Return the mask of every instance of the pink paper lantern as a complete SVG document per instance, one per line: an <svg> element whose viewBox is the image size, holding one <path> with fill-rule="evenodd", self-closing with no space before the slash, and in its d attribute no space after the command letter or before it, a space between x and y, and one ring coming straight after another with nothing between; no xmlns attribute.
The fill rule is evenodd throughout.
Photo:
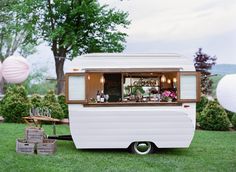
<svg viewBox="0 0 236 172"><path fill-rule="evenodd" d="M2 80L2 64L0 60L0 83Z"/></svg>
<svg viewBox="0 0 236 172"><path fill-rule="evenodd" d="M3 63L2 68L2 75L7 82L12 83L21 83L26 80L29 74L30 68L30 66L27 60L24 58L20 56L11 56L7 58L6 58Z"/></svg>

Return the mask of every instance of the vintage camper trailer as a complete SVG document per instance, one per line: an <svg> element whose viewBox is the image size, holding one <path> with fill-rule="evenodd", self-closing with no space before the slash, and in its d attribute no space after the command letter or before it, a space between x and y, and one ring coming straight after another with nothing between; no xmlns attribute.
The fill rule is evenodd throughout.
<svg viewBox="0 0 236 172"><path fill-rule="evenodd" d="M200 95L200 80L199 74L195 70L192 59L175 54L101 54L90 54L81 56L72 61L71 70L67 71L65 76L66 92L66 97L69 108L69 117L71 134L76 147L81 149L116 148L131 148L132 151L139 154L146 154L151 152L155 147L162 148L188 148L193 138L195 129L196 107L196 103L199 99Z"/></svg>

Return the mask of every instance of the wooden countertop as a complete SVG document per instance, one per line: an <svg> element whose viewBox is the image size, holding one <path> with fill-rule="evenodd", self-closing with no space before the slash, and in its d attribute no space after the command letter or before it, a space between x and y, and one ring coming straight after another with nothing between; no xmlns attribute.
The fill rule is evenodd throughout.
<svg viewBox="0 0 236 172"><path fill-rule="evenodd" d="M115 106L182 106L182 103L176 102L140 102L129 101L125 102L113 102L97 103L86 103L85 102L84 107L98 107Z"/></svg>

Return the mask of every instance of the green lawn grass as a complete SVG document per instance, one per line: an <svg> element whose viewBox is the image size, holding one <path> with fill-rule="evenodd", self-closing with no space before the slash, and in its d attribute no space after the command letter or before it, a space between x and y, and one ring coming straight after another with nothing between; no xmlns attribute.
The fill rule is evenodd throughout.
<svg viewBox="0 0 236 172"><path fill-rule="evenodd" d="M221 172L230 171L236 171L236 132L224 132L202 131L196 131L195 136L190 148L184 149L161 149L154 154L142 156L128 153L126 150L76 150L73 142L67 141L58 141L56 154L51 156L29 155L19 154L15 152L15 142L16 138L22 138L25 126L27 125L19 124L8 124L4 123L0 125L0 171L3 172L13 171L11 172L20 171L25 172L30 171L41 172L56 171L54 172L67 171L125 171L129 172L144 171L178 171L182 172L201 171L217 171ZM69 127L65 125L62 125L57 127L58 134L69 134ZM52 126L48 125L43 127L49 135L52 133Z"/></svg>

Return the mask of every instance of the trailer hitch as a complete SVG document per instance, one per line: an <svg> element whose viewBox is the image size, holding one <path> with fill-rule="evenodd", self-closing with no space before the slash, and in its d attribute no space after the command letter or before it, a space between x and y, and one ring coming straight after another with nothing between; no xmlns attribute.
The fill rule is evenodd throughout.
<svg viewBox="0 0 236 172"><path fill-rule="evenodd" d="M72 141L72 136L70 135L55 135L51 136L48 136L48 139L50 139L63 140Z"/></svg>

